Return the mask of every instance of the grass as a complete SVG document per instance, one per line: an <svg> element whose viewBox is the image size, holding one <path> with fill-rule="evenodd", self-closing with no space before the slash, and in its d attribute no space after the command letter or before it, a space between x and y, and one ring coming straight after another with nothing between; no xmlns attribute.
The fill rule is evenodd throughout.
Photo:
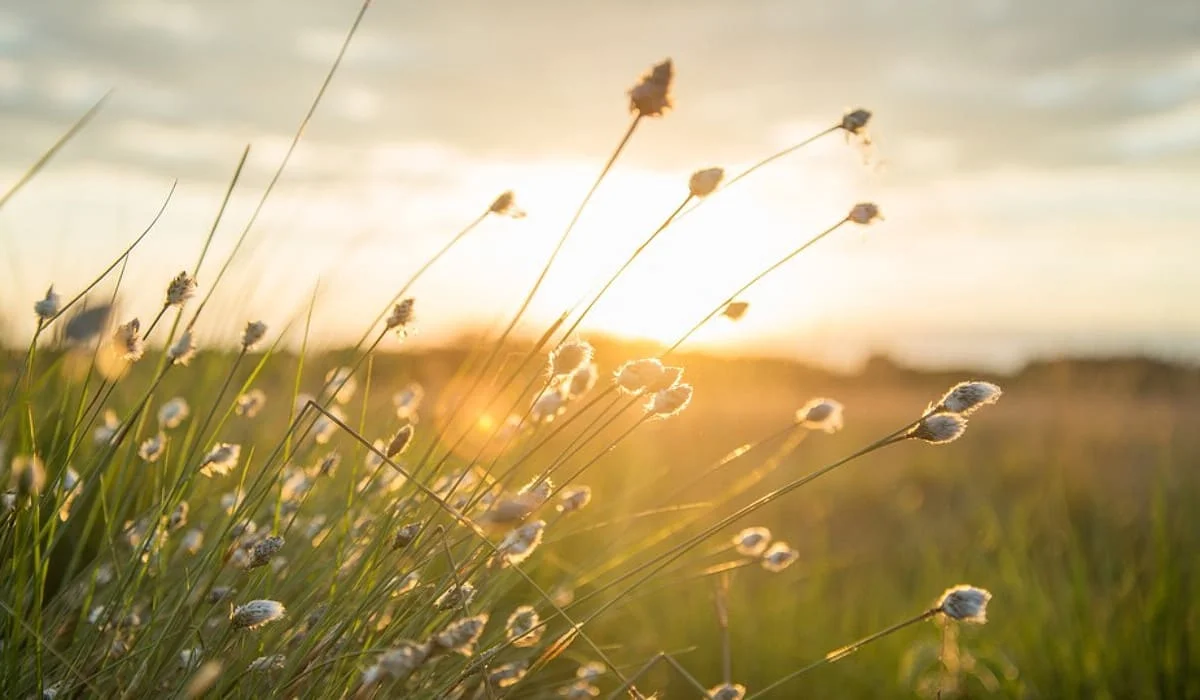
<svg viewBox="0 0 1200 700"><path fill-rule="evenodd" d="M551 377L546 353L563 349L592 307L585 294L533 343L513 333L580 216L642 121L665 114L673 68L660 63L630 92L633 120L504 331L457 347L409 353L402 343L412 320L386 308L356 346L327 354L307 350L312 307L284 322L305 331L299 348L284 347L275 328L259 348L209 349L183 363L179 348L207 307L210 289L147 311L145 357L126 357L104 312L120 295L128 256L150 229L67 303L47 298L33 339L0 357L0 468L9 485L0 519L0 695L58 697L563 697L679 695L731 698L825 696L1194 697L1198 695L1194 561L1200 543L1193 519L1200 438L1192 431L1200 387L1195 370L1133 363L1043 365L1004 379L1006 398L972 416L963 437L953 412L936 406L949 385L971 376L922 374L875 363L859 376L838 376L774 360L711 358L689 352L685 340L724 311L721 303L674 343L655 348L596 342L597 385L581 388L589 362ZM992 622L981 628L938 599L946 587L966 582L992 590ZM218 269L213 285L237 283L226 276L287 161L286 155L227 259L206 259L223 204L191 274ZM844 226L871 224L878 209L862 204L731 293L728 302ZM815 396L833 396L848 408L845 428L826 432L796 422L796 409ZM784 557L775 570L732 547L732 535L751 525L767 527ZM625 361L660 357L685 369L664 383L661 364L630 393L612 380ZM505 194L397 288L395 304L443 254L491 217L516 214ZM677 218L693 212L711 193L692 188L675 211L612 276L613 281ZM398 417L392 395L415 382L424 388L424 404ZM508 616L523 605L539 616L528 637L507 631ZM813 138L843 131L860 137L870 113L858 111ZM290 157L339 65L344 45L290 144ZM592 500L575 511L560 506L562 489L587 485ZM158 412L174 396L191 408L179 425L166 425ZM261 413L243 416L237 399L253 388L268 397ZM940 421L952 429L944 446L913 437ZM810 139L726 181L731 185ZM349 44L370 3L364 3L345 41ZM25 186L74 129L19 184ZM225 195L237 188L245 151Z"/></svg>

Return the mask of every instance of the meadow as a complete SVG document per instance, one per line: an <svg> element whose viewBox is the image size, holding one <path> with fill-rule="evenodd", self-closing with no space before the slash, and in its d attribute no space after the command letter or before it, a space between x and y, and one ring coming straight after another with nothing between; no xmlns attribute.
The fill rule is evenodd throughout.
<svg viewBox="0 0 1200 700"><path fill-rule="evenodd" d="M0 468L7 483L0 520L0 695L7 697L411 697L415 698L768 697L1199 697L1195 559L1200 372L1144 360L1036 362L1014 376L916 372L879 358L851 376L768 358L705 356L685 344L706 323L737 323L743 293L827 236L880 219L874 202L847 203L847 214L751 278L671 346L623 342L580 334L592 306L671 222L756 171L822 137L868 145L869 110L848 111L815 135L734 176L712 167L691 176L682 203L602 286L569 308L535 340L517 327L558 252L640 123L669 113L674 66L667 60L651 67L627 93L632 121L507 328L439 349L409 350L404 341L421 320L419 277L488 217L522 217L517 196L504 192L404 282L356 347L311 352L305 314L287 320L302 340L285 344L281 329L206 306L213 288L240 283L225 275L254 226L253 215L226 261L208 259L211 231L193 269L162 277L162 306L132 312L119 304L131 246L90 281L71 280L22 306L38 320L33 338L10 339L0 367ZM196 322L205 313L244 331L230 347L196 348ZM0 199L0 208L73 136L74 129Z"/></svg>

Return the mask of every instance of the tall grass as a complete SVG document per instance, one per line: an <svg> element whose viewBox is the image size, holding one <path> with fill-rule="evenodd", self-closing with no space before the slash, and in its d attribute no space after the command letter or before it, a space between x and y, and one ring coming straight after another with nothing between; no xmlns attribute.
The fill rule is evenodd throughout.
<svg viewBox="0 0 1200 700"><path fill-rule="evenodd" d="M722 429L755 427L709 454L689 454L681 430L699 435L690 403L737 395L705 374L663 363L757 282L848 224L868 225L879 217L875 205L847 203L849 214L746 281L656 357L597 358L575 334L592 306L672 222L721 192L719 170L702 171L681 187L682 202L599 288L573 304L532 344L512 335L570 233L643 120L663 117L672 106L670 61L653 67L629 92L632 120L504 330L460 355L454 378L397 394L417 380L418 364L381 354L419 319L419 278L491 217L516 214L510 192L497 199L415 271L354 347L337 359L306 352L311 305L283 323L306 328L299 355L280 347L281 334L248 324L240 348L191 351L192 329L236 256L340 63L340 53L233 251L196 297L192 290L226 206L219 210L193 270L164 278L165 301L146 328L106 317L86 325L69 311L122 265L150 228L67 305L51 294L37 305L38 329L24 353L12 354L0 424L6 482L1 523L0 693L7 697L275 696L288 697L644 697L667 687L710 698L795 697L820 687L827 667L878 641L912 677L850 693L887 695L906 688L944 697L1030 690L1017 664L967 625L984 621L989 593L970 587L938 594L971 568L941 559L926 568L945 576L919 589L859 579L836 591L827 573L845 565L843 553L780 517L780 506L819 484L816 479L900 448L953 453L976 410L999 399L999 388L981 381L930 392L892 424L846 448L839 404L827 399L776 410L775 420L724 420ZM1156 687L1165 696L1192 693L1192 617L1173 615L1169 604L1196 585L1166 577L1148 591L1157 611L1147 635L1163 659ZM1095 560L1080 542L1064 545L1071 577L1053 582L1085 597ZM864 139L869 113L860 110L728 181L729 185L817 138L840 132ZM1156 512L1151 556L1166 567L1180 557L1168 506ZM994 530L1001 514L976 514L944 526L955 543L981 521ZM1004 616L1028 615L1048 600L1001 603ZM852 624L832 624L830 608L862 611ZM1014 559L1001 570L1012 580L1036 574ZM802 619L806 624L766 629L767 622ZM239 184L243 152L224 201ZM369 4L363 6L345 40L348 45ZM1051 695L1080 685L1035 688ZM928 619L939 624L930 634L916 631ZM765 626L745 634L747 619Z"/></svg>

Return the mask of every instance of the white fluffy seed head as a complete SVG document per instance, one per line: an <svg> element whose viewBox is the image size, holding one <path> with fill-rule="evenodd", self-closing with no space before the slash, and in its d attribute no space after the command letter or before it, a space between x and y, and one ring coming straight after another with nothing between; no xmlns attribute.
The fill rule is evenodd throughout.
<svg viewBox="0 0 1200 700"><path fill-rule="evenodd" d="M391 313L386 321L386 327L388 330L395 329L403 330L413 321L415 301L412 297L404 299L395 305Z"/></svg>
<svg viewBox="0 0 1200 700"><path fill-rule="evenodd" d="M248 322L242 334L241 341L242 350L247 351L252 349L265 337L267 330L267 325L261 321Z"/></svg>
<svg viewBox="0 0 1200 700"><path fill-rule="evenodd" d="M161 429L172 429L178 427L190 414L190 409L188 404L184 398L180 397L175 397L165 403L161 406L157 415L158 421Z"/></svg>
<svg viewBox="0 0 1200 700"><path fill-rule="evenodd" d="M757 557L762 555L770 543L771 533L767 527L750 527L742 530L734 536L732 542L737 552L745 556Z"/></svg>
<svg viewBox="0 0 1200 700"><path fill-rule="evenodd" d="M564 513L580 511L590 503L592 496L592 491L590 487L585 485L579 486L568 486L563 489L560 494L560 502L558 508L559 511Z"/></svg>
<svg viewBox="0 0 1200 700"><path fill-rule="evenodd" d="M136 318L119 326L114 334L113 340L119 355L124 361L132 363L138 361L143 356L145 348L143 339L140 333L140 321Z"/></svg>
<svg viewBox="0 0 1200 700"><path fill-rule="evenodd" d="M15 456L11 463L11 480L16 492L18 500L23 500L28 497L36 497L40 495L45 487L46 479L45 469L41 459L37 454Z"/></svg>
<svg viewBox="0 0 1200 700"><path fill-rule="evenodd" d="M278 601L263 599L250 601L234 609L230 618L232 627L236 629L254 629L282 618L286 612L285 607Z"/></svg>
<svg viewBox="0 0 1200 700"><path fill-rule="evenodd" d="M594 351L593 347L585 341L576 340L563 343L551 353L549 360L550 373L554 378L572 374L589 363L592 358Z"/></svg>
<svg viewBox="0 0 1200 700"><path fill-rule="evenodd" d="M470 604L477 592L476 588L471 582L463 582L463 583L452 586L442 593L434 602L434 608L438 610L446 610L464 607Z"/></svg>
<svg viewBox="0 0 1200 700"><path fill-rule="evenodd" d="M509 564L518 564L527 559L537 548L541 543L546 525L544 520L535 520L520 526L509 532L497 547L502 563Z"/></svg>
<svg viewBox="0 0 1200 700"><path fill-rule="evenodd" d="M811 429L832 433L836 432L843 427L843 407L841 403L835 400L824 398L816 398L809 401L797 411L796 416L797 423Z"/></svg>
<svg viewBox="0 0 1200 700"><path fill-rule="evenodd" d="M853 135L861 135L866 128L873 113L865 109L859 108L845 113L840 124L840 128Z"/></svg>
<svg viewBox="0 0 1200 700"><path fill-rule="evenodd" d="M674 75L674 69L671 59L667 59L653 67L641 77L639 81L628 93L630 100L630 110L644 117L661 117L674 107L671 92Z"/></svg>
<svg viewBox="0 0 1200 700"><path fill-rule="evenodd" d="M441 650L456 652L468 657L473 654L475 645L484 631L489 616L485 613L471 617L459 619L451 623L433 636L432 641L433 645Z"/></svg>
<svg viewBox="0 0 1200 700"><path fill-rule="evenodd" d="M527 214L515 205L515 195L513 191L509 190L502 193L493 201L489 208L489 213L516 219L524 218Z"/></svg>
<svg viewBox="0 0 1200 700"><path fill-rule="evenodd" d="M793 563L799 556L799 552L782 541L778 541L772 544L762 555L762 565L765 570L772 572L779 572L785 569Z"/></svg>
<svg viewBox="0 0 1200 700"><path fill-rule="evenodd" d="M615 372L615 381L621 390L630 394L639 394L646 390L651 384L661 381L665 368L657 358L646 358L626 362Z"/></svg>
<svg viewBox="0 0 1200 700"><path fill-rule="evenodd" d="M393 397L393 404L396 410L397 417L401 420L410 420L416 415L424 396L424 390L420 384L413 382L397 393Z"/></svg>
<svg viewBox="0 0 1200 700"><path fill-rule="evenodd" d="M883 218L877 205L868 202L866 203L857 203L851 210L847 217L851 222L861 225L868 225Z"/></svg>
<svg viewBox="0 0 1200 700"><path fill-rule="evenodd" d="M693 173L689 180L689 190L692 196L700 198L705 197L712 193L717 189L724 178L725 172L722 168L716 167L699 170Z"/></svg>
<svg viewBox="0 0 1200 700"><path fill-rule="evenodd" d="M177 365L186 366L194 356L196 351L196 347L192 331L190 329L184 330L168 350L168 357L172 363Z"/></svg>
<svg viewBox="0 0 1200 700"><path fill-rule="evenodd" d="M262 390L255 388L241 395L236 399L235 406L235 413L239 416L243 416L247 418L253 418L260 412L265 405L266 399L266 395Z"/></svg>
<svg viewBox="0 0 1200 700"><path fill-rule="evenodd" d="M530 410L530 419L535 423L549 423L553 421L565 411L568 398L562 383L555 383L554 385L546 388L535 399Z"/></svg>
<svg viewBox="0 0 1200 700"><path fill-rule="evenodd" d="M247 670L251 672L264 673L276 670L282 669L286 662L286 657L281 654L275 654L257 657L248 664Z"/></svg>
<svg viewBox="0 0 1200 700"><path fill-rule="evenodd" d="M251 550L251 554L249 562L246 568L251 569L260 567L270 563L272 558L283 548L285 541L283 537L279 536L268 536L257 542Z"/></svg>
<svg viewBox="0 0 1200 700"><path fill-rule="evenodd" d="M591 362L584 366L577 369L571 376L567 385L567 394L569 399L576 399L587 393L595 386L599 376L597 363Z"/></svg>
<svg viewBox="0 0 1200 700"><path fill-rule="evenodd" d="M240 444L218 443L205 457L200 468L200 473L208 477L227 475L236 465L240 456Z"/></svg>
<svg viewBox="0 0 1200 700"><path fill-rule="evenodd" d="M983 624L987 622L987 605L993 595L987 590L967 585L958 585L946 590L937 603L937 608L948 617L959 621L977 624Z"/></svg>
<svg viewBox="0 0 1200 700"><path fill-rule="evenodd" d="M745 697L746 689L743 685L726 683L714 687L708 690L708 696L713 700L741 700Z"/></svg>
<svg viewBox="0 0 1200 700"><path fill-rule="evenodd" d="M195 295L197 287L197 281L185 271L181 271L168 285L165 304L168 306L179 306L184 304Z"/></svg>
<svg viewBox="0 0 1200 700"><path fill-rule="evenodd" d="M386 454L389 460L401 454L407 449L411 442L414 434L414 428L413 424L409 423L400 428L390 441L387 447Z"/></svg>
<svg viewBox="0 0 1200 700"><path fill-rule="evenodd" d="M402 680L421 667L428 658L430 650L428 645L418 643L406 640L402 640L393 648L385 652L379 657L377 665L381 670L394 679Z"/></svg>
<svg viewBox="0 0 1200 700"><path fill-rule="evenodd" d="M141 459L149 463L154 463L160 458L165 448L167 439L165 433L160 430L157 434L143 441L139 447L138 454Z"/></svg>
<svg viewBox="0 0 1200 700"><path fill-rule="evenodd" d="M967 425L967 419L957 413L934 413L923 418L920 423L908 433L908 437L921 440L931 444L945 444L956 440L965 432Z"/></svg>
<svg viewBox="0 0 1200 700"><path fill-rule="evenodd" d="M532 606L522 605L515 609L506 622L505 629L506 639L516 647L531 647L536 645L541 639L545 631L545 627L540 625L540 616Z"/></svg>
<svg viewBox="0 0 1200 700"><path fill-rule="evenodd" d="M964 416L968 416L979 408L997 402L1002 394L1001 388L995 384L983 381L969 381L960 383L951 388L942 398L934 410L960 414Z"/></svg>
<svg viewBox="0 0 1200 700"><path fill-rule="evenodd" d="M690 403L693 392L691 385L687 384L678 384L669 388L658 391L653 395L646 407L648 412L654 416L661 419L672 417L683 411Z"/></svg>
<svg viewBox="0 0 1200 700"><path fill-rule="evenodd" d="M54 290L53 284L48 289L43 299L36 301L33 308L40 322L48 321L58 313L61 307L61 298Z"/></svg>

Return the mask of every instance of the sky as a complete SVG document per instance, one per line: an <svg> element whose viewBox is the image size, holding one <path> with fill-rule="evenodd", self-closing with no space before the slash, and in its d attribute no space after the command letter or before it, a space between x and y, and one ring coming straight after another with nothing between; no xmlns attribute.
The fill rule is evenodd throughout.
<svg viewBox="0 0 1200 700"><path fill-rule="evenodd" d="M716 165L734 173L837 122L847 108L871 109L871 152L835 133L760 171L665 230L583 321L583 331L672 340L765 266L837 221L858 201L875 201L886 218L870 227L843 227L743 295L751 310L738 324L717 318L690 341L698 347L794 357L849 366L878 351L917 364L1011 368L1041 356L1140 353L1196 361L1200 345L1200 11L1193 0L848 0L836 3L799 0L412 2L376 0L282 178L198 327L202 342L221 343L253 318L296 335L313 303L310 337L323 346L355 341L409 275L504 190L514 189L525 219L489 218L414 286L420 324L410 343L437 343L475 329L502 327L528 291L579 201L629 124L627 90L651 64L670 56L676 65L675 111L641 123L534 298L522 330L532 335L599 286L683 199L691 172ZM165 214L125 267L118 296L122 316L153 317L170 277L195 265L243 147L251 146L248 163L198 277L203 288L242 231L357 13L358 0L16 0L0 6L0 191L6 190L92 103L113 91L100 115L0 212L0 329L17 338L33 331L32 304L52 282L68 298L84 286L146 226L177 181Z"/></svg>

